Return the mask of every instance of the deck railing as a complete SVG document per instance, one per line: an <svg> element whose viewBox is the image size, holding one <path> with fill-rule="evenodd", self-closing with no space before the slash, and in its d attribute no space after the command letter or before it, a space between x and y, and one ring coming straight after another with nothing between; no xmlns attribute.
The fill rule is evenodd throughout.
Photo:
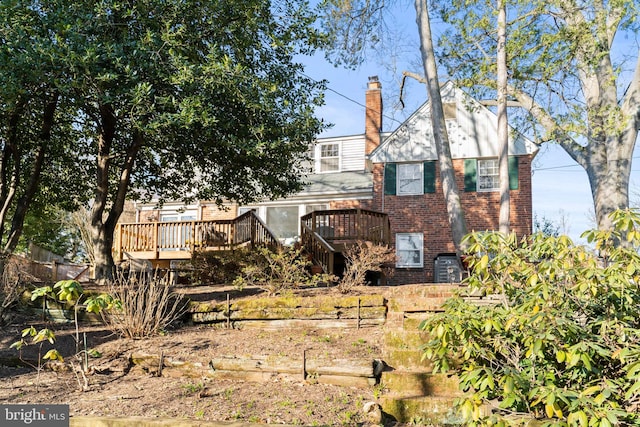
<svg viewBox="0 0 640 427"><path fill-rule="evenodd" d="M337 210L320 210L311 212L301 218L301 242L304 247L323 268L325 272L333 273L335 254L347 245L362 241L366 241L378 244L390 244L390 225L387 213L378 212L364 209L339 209Z"/></svg>
<svg viewBox="0 0 640 427"><path fill-rule="evenodd" d="M180 259L189 258L194 251L201 250L224 250L247 244L254 246L278 246L279 242L273 233L259 217L251 210L234 219L140 223L129 223L119 224L116 236L116 246L114 250L115 260L122 260L126 255L133 258L152 259Z"/></svg>

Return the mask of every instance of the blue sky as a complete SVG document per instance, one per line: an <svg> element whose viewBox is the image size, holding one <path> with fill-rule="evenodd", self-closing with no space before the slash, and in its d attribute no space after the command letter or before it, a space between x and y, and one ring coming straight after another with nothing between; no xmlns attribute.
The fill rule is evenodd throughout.
<svg viewBox="0 0 640 427"><path fill-rule="evenodd" d="M402 111L394 111L395 100L392 95L397 95L402 68L395 73L386 71L384 66L370 63L366 63L357 70L348 70L334 67L326 62L322 57L318 56L308 61L306 73L311 78L328 80L329 90L326 94L326 105L318 111L318 115L328 122L333 123L334 127L325 132L322 136L336 136L360 134L364 132L364 100L368 77L377 74L382 84L384 103L384 130L394 130L401 121L426 100L426 87L416 82L409 82L405 88L407 107ZM576 242L585 242L578 237L583 231L593 228L593 205L586 172L576 163L557 145L547 144L539 152L534 162L533 181L533 212L540 218L545 218L562 225L561 232L568 234ZM633 193L640 191L640 166L634 166L631 178L630 190L632 203L634 199Z"/></svg>

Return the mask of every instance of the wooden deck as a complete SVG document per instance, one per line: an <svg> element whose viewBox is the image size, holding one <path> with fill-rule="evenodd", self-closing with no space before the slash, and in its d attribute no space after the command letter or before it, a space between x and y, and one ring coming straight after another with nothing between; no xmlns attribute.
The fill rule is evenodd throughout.
<svg viewBox="0 0 640 427"><path fill-rule="evenodd" d="M116 242L114 246L114 261L120 261L127 259L143 259L152 261L189 259L196 250L231 250L235 248L248 245L255 246L280 246L279 242L273 233L252 210L234 219L223 220L135 223L129 223L119 224L116 233Z"/></svg>
<svg viewBox="0 0 640 427"><path fill-rule="evenodd" d="M232 250L245 245L279 247L280 243L276 236L257 215L254 211L250 211L234 219L228 220L132 223L118 224L114 248L114 260L118 262L128 259L150 260L155 266L167 266L170 261L190 259L194 252L203 250L218 251ZM321 266L325 272L333 274L339 273L343 252L346 247L359 241L365 241L381 244L390 244L390 226L387 214L363 209L342 209L316 211L301 217L301 244L304 250L311 255L314 263Z"/></svg>

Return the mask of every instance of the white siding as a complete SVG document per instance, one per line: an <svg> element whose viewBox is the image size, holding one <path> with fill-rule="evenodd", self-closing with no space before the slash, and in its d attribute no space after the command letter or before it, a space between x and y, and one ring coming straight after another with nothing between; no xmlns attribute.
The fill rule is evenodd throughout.
<svg viewBox="0 0 640 427"><path fill-rule="evenodd" d="M365 157L364 153L365 149L365 139L363 135L357 135L359 136L354 136L338 138L329 138L319 139L316 143L315 148L316 167L315 172L319 173L319 166L318 161L320 157L319 154L319 146L322 144L338 144L340 147L340 169L336 172L351 171L361 171L365 169ZM335 172L326 172L329 173L337 173Z"/></svg>
<svg viewBox="0 0 640 427"><path fill-rule="evenodd" d="M364 170L365 166L364 151L365 153L365 139L363 137L356 139L349 139L343 140L342 149L342 171L360 171Z"/></svg>
<svg viewBox="0 0 640 427"><path fill-rule="evenodd" d="M456 103L456 118L447 120L447 126L452 158L467 158L494 157L498 156L497 132L497 118L491 111L451 85L447 85L443 90L442 97L444 103ZM383 143L372 155L373 163L416 161L437 159L436 151L434 146L429 104L425 103L394 132ZM521 155L533 153L538 149L533 143L511 129L510 136L509 151L510 155Z"/></svg>

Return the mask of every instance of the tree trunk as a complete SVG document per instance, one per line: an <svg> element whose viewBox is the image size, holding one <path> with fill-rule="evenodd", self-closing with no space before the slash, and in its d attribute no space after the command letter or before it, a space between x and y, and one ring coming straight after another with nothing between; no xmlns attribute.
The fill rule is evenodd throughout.
<svg viewBox="0 0 640 427"><path fill-rule="evenodd" d="M91 220L92 236L95 254L95 277L98 282L113 279L114 263L112 252L115 231L118 220L123 211L127 192L136 157L144 143L142 131L134 130L131 136L131 143L127 148L124 160L120 168L117 184L111 196L109 176L112 172L111 150L117 123L117 119L111 105L100 105L101 131L98 140L98 151L96 171L96 195L91 212Z"/></svg>
<svg viewBox="0 0 640 427"><path fill-rule="evenodd" d="M11 228L4 249L4 253L13 253L18 244L23 230L25 217L39 188L41 179L42 169L44 165L46 153L46 148L50 143L52 131L55 119L55 114L58 104L59 95L56 91L47 103L43 112L42 125L40 132L38 143L32 164L29 180L23 192L22 196L18 199L11 223Z"/></svg>
<svg viewBox="0 0 640 427"><path fill-rule="evenodd" d="M96 162L96 190L91 212L92 243L94 248L95 260L94 272L95 278L98 282L111 279L113 274L113 261L111 250L106 241L106 234L104 218L109 201L109 171L111 163L110 150L114 139L117 121L112 108L107 105L100 105L99 110L100 116L97 157Z"/></svg>
<svg viewBox="0 0 640 427"><path fill-rule="evenodd" d="M463 250L462 245L463 238L467 233L467 228L458 190L456 183L441 97L429 17L426 0L415 0L416 17L420 38L420 45L422 60L427 81L428 93L431 103L431 117L436 148L440 170L440 175L448 214L448 218L456 251L459 257Z"/></svg>
<svg viewBox="0 0 640 427"><path fill-rule="evenodd" d="M596 225L599 230L611 230L613 226L609 215L617 209L626 209L629 205L629 179L631 168L631 157L625 158L621 157L617 160L613 159L606 159L602 161L592 161L585 167L589 181L594 205ZM610 158L613 157L612 153L608 153Z"/></svg>
<svg viewBox="0 0 640 427"><path fill-rule="evenodd" d="M5 229L5 223L7 219L9 211L17 191L20 177L20 160L18 146L18 128L22 113L23 104L19 102L15 109L8 119L8 138L4 142L2 152L2 160L0 164L0 238L4 235Z"/></svg>
<svg viewBox="0 0 640 427"><path fill-rule="evenodd" d="M95 269L94 274L96 279L100 282L106 280L112 279L114 274L114 262L112 254L113 236L113 231L109 232L106 226L102 225L101 227L93 227L93 240L95 260Z"/></svg>
<svg viewBox="0 0 640 427"><path fill-rule="evenodd" d="M498 0L498 32L497 55L497 124L499 151L499 180L500 200L499 223L499 231L506 236L510 231L510 195L508 151L508 128L507 105L507 65L506 42L506 0Z"/></svg>

